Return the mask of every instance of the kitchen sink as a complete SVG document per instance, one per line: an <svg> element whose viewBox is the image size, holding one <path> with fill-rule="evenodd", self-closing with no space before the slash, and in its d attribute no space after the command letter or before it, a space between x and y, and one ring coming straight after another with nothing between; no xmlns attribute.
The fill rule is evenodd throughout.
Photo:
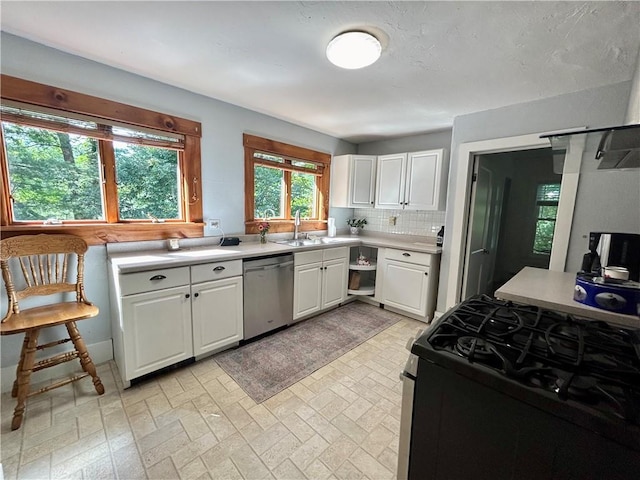
<svg viewBox="0 0 640 480"><path fill-rule="evenodd" d="M297 247L298 246L305 246L321 244L322 243L319 239L317 240L313 240L305 239L303 240L283 240L277 241L274 243L285 245Z"/></svg>
<svg viewBox="0 0 640 480"><path fill-rule="evenodd" d="M349 238L320 237L322 238L310 239L304 239L292 240L294 239L282 240L277 241L274 243L296 247L303 246L307 246L327 244L332 244L348 242L353 241L353 239Z"/></svg>

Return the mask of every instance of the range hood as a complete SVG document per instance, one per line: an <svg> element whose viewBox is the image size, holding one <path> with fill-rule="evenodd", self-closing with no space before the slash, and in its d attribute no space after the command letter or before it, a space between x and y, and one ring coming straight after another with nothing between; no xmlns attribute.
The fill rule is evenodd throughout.
<svg viewBox="0 0 640 480"><path fill-rule="evenodd" d="M570 139L575 136L586 136L586 146L592 145L595 152L595 159L598 163L597 169L615 169L640 168L640 124L634 124L614 127L582 130L541 135L541 138L549 138L553 152L565 152Z"/></svg>

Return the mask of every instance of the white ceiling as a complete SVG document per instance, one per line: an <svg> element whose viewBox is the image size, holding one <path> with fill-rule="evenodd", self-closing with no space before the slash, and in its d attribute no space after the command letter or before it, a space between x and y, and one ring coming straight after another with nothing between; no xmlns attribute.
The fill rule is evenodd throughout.
<svg viewBox="0 0 640 480"><path fill-rule="evenodd" d="M7 32L102 63L298 124L355 143L451 128L454 116L631 80L640 46L640 2L188 2L94 2L15 2L3 0L1 28ZM338 33L350 29L363 29L378 33L383 45L382 57L375 65L359 70L342 70L327 62L324 52L327 43Z"/></svg>

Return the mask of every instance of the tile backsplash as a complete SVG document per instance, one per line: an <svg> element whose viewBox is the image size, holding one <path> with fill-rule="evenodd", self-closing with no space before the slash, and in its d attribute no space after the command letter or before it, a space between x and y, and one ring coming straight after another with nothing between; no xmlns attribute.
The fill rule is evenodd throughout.
<svg viewBox="0 0 640 480"><path fill-rule="evenodd" d="M435 237L440 229L444 224L445 216L445 211L418 211L396 210L370 209L354 209L354 217L367 219L366 231L374 231L386 233L390 233L410 235L431 236ZM389 219L395 217L395 226Z"/></svg>

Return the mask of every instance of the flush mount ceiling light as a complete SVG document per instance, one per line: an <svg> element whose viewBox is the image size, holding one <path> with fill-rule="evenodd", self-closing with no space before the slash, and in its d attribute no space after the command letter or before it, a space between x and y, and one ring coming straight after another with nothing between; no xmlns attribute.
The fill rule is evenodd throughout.
<svg viewBox="0 0 640 480"><path fill-rule="evenodd" d="M368 33L360 31L349 31L341 34L332 39L328 45L326 51L326 55L330 62L339 67L347 69L359 69L370 65L377 61L381 54L382 48L380 41L374 36Z"/></svg>

